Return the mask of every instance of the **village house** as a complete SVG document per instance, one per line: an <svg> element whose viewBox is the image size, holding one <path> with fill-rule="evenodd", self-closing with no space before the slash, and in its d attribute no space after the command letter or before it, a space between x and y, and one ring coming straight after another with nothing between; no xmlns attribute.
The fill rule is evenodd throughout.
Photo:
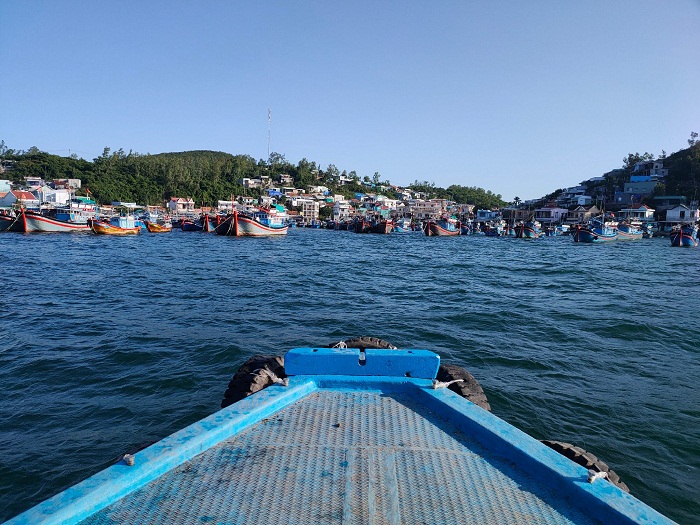
<svg viewBox="0 0 700 525"><path fill-rule="evenodd" d="M0 208L9 208L15 206L22 206L29 209L38 209L41 201L32 193L28 191L18 190L11 190L4 195L0 200Z"/></svg>
<svg viewBox="0 0 700 525"><path fill-rule="evenodd" d="M624 208L619 211L620 216L624 219L646 221L652 221L654 217L655 210L642 203L637 203L625 208Z"/></svg>
<svg viewBox="0 0 700 525"><path fill-rule="evenodd" d="M350 209L351 207L348 201L337 200L334 204L333 209L333 218L336 222L341 221L348 220L350 217Z"/></svg>
<svg viewBox="0 0 700 525"><path fill-rule="evenodd" d="M0 193L6 193L10 191L11 190L11 186L12 184L10 180L6 180L2 179L0 181Z"/></svg>
<svg viewBox="0 0 700 525"><path fill-rule="evenodd" d="M167 202L166 207L170 213L176 214L193 213L195 205L193 199L189 198L183 198L171 197L169 202Z"/></svg>
<svg viewBox="0 0 700 525"><path fill-rule="evenodd" d="M565 224L571 225L575 224L584 223L601 213L600 209L594 205L589 207L583 206L578 206L572 210L568 210L567 216L565 220Z"/></svg>
<svg viewBox="0 0 700 525"><path fill-rule="evenodd" d="M319 213L320 207L318 202L314 200L305 200L302 204L302 208L301 213L307 223L313 221L317 221L319 218Z"/></svg>
<svg viewBox="0 0 700 525"><path fill-rule="evenodd" d="M56 205L65 205L71 200L71 192L67 189L62 188L54 189L48 186L43 186L34 192L41 203L50 203Z"/></svg>
<svg viewBox="0 0 700 525"><path fill-rule="evenodd" d="M81 179L54 179L50 185L55 189L81 189Z"/></svg>
<svg viewBox="0 0 700 525"><path fill-rule="evenodd" d="M568 209L559 207L553 204L548 204L543 207L535 209L534 214L535 220L539 221L543 225L549 225L561 222L565 219L568 213Z"/></svg>
<svg viewBox="0 0 700 525"><path fill-rule="evenodd" d="M294 183L294 180L292 176L284 173L280 174L279 175L279 181L280 185L290 185Z"/></svg>

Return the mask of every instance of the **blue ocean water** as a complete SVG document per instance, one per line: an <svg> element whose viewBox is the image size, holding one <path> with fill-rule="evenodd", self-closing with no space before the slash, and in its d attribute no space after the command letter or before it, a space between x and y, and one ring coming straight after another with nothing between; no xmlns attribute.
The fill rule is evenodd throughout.
<svg viewBox="0 0 700 525"><path fill-rule="evenodd" d="M583 447L606 461L641 500L681 523L698 523L700 472L700 343L696 314L700 308L700 250L671 248L667 238L593 245L578 244L565 237L532 240L476 237L427 238L419 234L366 235L322 230L292 229L286 238L253 239L180 232L119 238L80 234L0 234L0 305L0 522L108 466L123 453L163 437L217 410L228 381L242 361L256 353L282 353L291 347L320 345L357 335L376 335L400 347L427 348L468 369L482 384L495 414L540 439L564 440Z"/></svg>

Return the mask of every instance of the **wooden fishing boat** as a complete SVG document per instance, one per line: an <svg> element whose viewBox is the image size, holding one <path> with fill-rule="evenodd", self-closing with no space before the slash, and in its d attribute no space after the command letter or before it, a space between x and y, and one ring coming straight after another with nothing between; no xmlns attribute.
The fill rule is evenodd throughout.
<svg viewBox="0 0 700 525"><path fill-rule="evenodd" d="M215 232L219 235L230 236L272 236L287 235L288 227L283 218L267 210L261 210L250 215L241 213L235 211L231 214L215 228Z"/></svg>
<svg viewBox="0 0 700 525"><path fill-rule="evenodd" d="M454 523L509 524L673 524L670 520L589 469L579 465L449 389L449 382L437 380L441 357L423 349L293 348L284 357L283 377L266 367L255 372L271 385L138 452L10 520L7 525L32 524L174 523L357 524Z"/></svg>
<svg viewBox="0 0 700 525"><path fill-rule="evenodd" d="M95 234L106 235L116 235L121 236L138 234L141 232L141 228L135 226L133 218L129 221L128 217L117 217L107 222L94 219L89 221L90 227Z"/></svg>
<svg viewBox="0 0 700 525"><path fill-rule="evenodd" d="M595 243L615 241L618 238L617 223L606 222L602 217L598 217L592 219L586 224L576 226L571 234L574 242L589 243Z"/></svg>
<svg viewBox="0 0 700 525"><path fill-rule="evenodd" d="M54 233L61 232L86 232L90 231L90 226L87 219L94 217L94 213L87 215L76 212L72 213L56 213L53 217L41 214L41 213L23 210L20 220L23 225L24 232L28 233L39 232L50 232Z"/></svg>
<svg viewBox="0 0 700 525"><path fill-rule="evenodd" d="M393 221L389 220L382 219L373 222L370 227L369 232L370 233L384 234L388 234L392 232L394 227Z"/></svg>
<svg viewBox="0 0 700 525"><path fill-rule="evenodd" d="M172 231L172 224L166 222L166 223L161 224L149 221L144 221L147 231L151 233L167 233Z"/></svg>
<svg viewBox="0 0 700 525"><path fill-rule="evenodd" d="M522 221L524 222L519 222L514 225L515 238L522 238L535 239L540 237L541 233L540 226L539 222L535 221Z"/></svg>
<svg viewBox="0 0 700 525"><path fill-rule="evenodd" d="M445 218L437 220L427 220L423 226L423 231L426 236L455 236L461 234L461 228L458 222L453 219L443 219Z"/></svg>
<svg viewBox="0 0 700 525"><path fill-rule="evenodd" d="M621 220L617 226L618 240L637 240L643 238L643 231L641 222L637 221L631 221Z"/></svg>
<svg viewBox="0 0 700 525"><path fill-rule="evenodd" d="M697 247L698 243L698 227L694 224L682 224L673 228L670 233L671 246L678 247Z"/></svg>
<svg viewBox="0 0 700 525"><path fill-rule="evenodd" d="M183 219L180 226L183 232L203 231L204 228L200 222L189 219Z"/></svg>

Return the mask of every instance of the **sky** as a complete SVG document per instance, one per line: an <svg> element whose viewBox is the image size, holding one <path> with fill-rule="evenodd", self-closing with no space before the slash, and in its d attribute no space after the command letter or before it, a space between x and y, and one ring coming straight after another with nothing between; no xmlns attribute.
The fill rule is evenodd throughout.
<svg viewBox="0 0 700 525"><path fill-rule="evenodd" d="M629 152L671 153L686 147L691 130L700 132L700 0L594 0L585 2L484 0L448 0L188 1L0 0L0 137L10 149L38 148L53 154L95 159L106 147L145 154L194 150L213 150L267 159L268 147L295 164L302 159L371 177L376 173L398 186L424 180L445 188L453 184L480 187L502 196L504 200L537 198L622 166L622 160Z"/></svg>

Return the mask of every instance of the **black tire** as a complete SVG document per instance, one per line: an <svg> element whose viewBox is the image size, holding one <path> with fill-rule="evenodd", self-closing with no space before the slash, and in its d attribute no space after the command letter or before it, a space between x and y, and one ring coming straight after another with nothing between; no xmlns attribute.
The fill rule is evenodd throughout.
<svg viewBox="0 0 700 525"><path fill-rule="evenodd" d="M366 348L375 349L397 349L397 347L386 341L375 337L365 336L360 337L356 337L348 339L344 341L339 341L328 345L329 348L335 347L343 343L346 347L351 348L368 349Z"/></svg>
<svg viewBox="0 0 700 525"><path fill-rule="evenodd" d="M595 472L605 472L607 475L607 480L624 491L629 493L629 488L611 468L604 462L591 453L580 447L564 442L545 440L541 442L565 457L584 467Z"/></svg>
<svg viewBox="0 0 700 525"><path fill-rule="evenodd" d="M491 407L482 388L476 379L465 369L456 365L448 364L440 364L436 378L439 381L446 382L458 379L463 381L451 384L448 388L485 410L490 411Z"/></svg>
<svg viewBox="0 0 700 525"><path fill-rule="evenodd" d="M287 378L284 368L284 357L271 355L255 355L245 361L234 375L228 385L228 387L224 394L224 398L221 403L221 407L224 408L273 384L272 380L265 374L256 373L255 371L261 369L266 368L275 374L278 378Z"/></svg>

